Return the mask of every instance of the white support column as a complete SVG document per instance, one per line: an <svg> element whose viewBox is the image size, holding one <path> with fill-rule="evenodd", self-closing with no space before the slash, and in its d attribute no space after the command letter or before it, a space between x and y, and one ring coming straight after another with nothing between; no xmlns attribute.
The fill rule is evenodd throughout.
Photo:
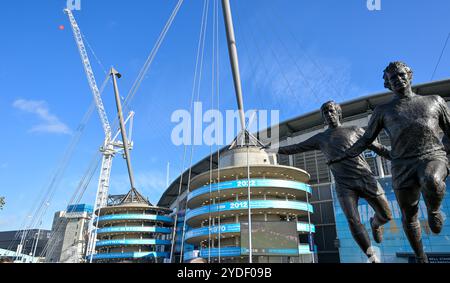
<svg viewBox="0 0 450 283"><path fill-rule="evenodd" d="M377 155L375 159L376 161L377 168L379 173L379 177L382 178L386 177L385 176L383 168L382 163L381 157Z"/></svg>

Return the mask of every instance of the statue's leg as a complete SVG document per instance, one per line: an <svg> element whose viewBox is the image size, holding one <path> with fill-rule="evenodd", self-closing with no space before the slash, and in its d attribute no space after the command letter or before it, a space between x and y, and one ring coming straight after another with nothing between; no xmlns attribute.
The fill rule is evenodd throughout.
<svg viewBox="0 0 450 283"><path fill-rule="evenodd" d="M354 239L361 249L369 258L373 255L368 253L368 251L371 246L369 235L364 226L361 222L359 212L357 208L358 204L358 197L356 193L350 193L352 194L347 194L343 196L339 196L338 199L341 207L348 222L351 233Z"/></svg>
<svg viewBox="0 0 450 283"><path fill-rule="evenodd" d="M418 219L418 211L420 196L420 187L418 186L408 188L398 189L394 190L396 195L397 200L402 213L402 220L404 231L411 246L415 253L418 262L427 262L427 258L425 253L424 253L421 235L421 230L420 223Z"/></svg>
<svg viewBox="0 0 450 283"><path fill-rule="evenodd" d="M366 199L369 204L373 209L375 213L373 222L374 221L373 225L377 227L385 224L391 220L392 218L392 213L389 204L385 195L386 194L381 194L383 195L380 195L375 198L368 198Z"/></svg>
<svg viewBox="0 0 450 283"><path fill-rule="evenodd" d="M446 188L445 180L448 174L447 163L440 160L428 161L420 171L419 169L419 177L422 190L422 194L427 208L429 225L432 232L437 234L441 232L443 224L443 218L440 212L441 204L445 194Z"/></svg>
<svg viewBox="0 0 450 283"><path fill-rule="evenodd" d="M388 222L392 219L392 213L389 207L389 204L386 198L385 193L376 197L366 198L366 199L369 204L373 209L375 213L374 217L371 218L370 222L374 239L378 243L382 243L383 234L383 230L384 230L382 226Z"/></svg>

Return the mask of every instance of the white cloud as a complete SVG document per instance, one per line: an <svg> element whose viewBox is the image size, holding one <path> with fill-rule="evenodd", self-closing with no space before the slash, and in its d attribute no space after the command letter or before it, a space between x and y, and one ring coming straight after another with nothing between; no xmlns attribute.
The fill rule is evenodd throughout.
<svg viewBox="0 0 450 283"><path fill-rule="evenodd" d="M60 121L58 117L50 113L47 103L44 101L37 101L31 100L19 99L14 101L13 106L14 107L22 111L36 115L39 119L40 123L34 126L30 130L30 132L48 133L65 134L71 134L71 131L67 125Z"/></svg>

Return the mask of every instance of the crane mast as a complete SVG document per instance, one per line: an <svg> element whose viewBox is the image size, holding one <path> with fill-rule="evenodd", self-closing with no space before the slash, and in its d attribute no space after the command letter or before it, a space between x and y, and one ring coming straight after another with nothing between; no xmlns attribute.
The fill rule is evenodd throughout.
<svg viewBox="0 0 450 283"><path fill-rule="evenodd" d="M95 100L96 106L103 128L106 138L111 138L111 129L104 106L101 97L90 62L82 37L80 29L72 13L68 8L63 11L68 15L74 35L83 64L91 90Z"/></svg>
<svg viewBox="0 0 450 283"><path fill-rule="evenodd" d="M68 16L83 65L96 106L102 125L105 136L105 140L100 150L102 154L102 160L94 208L94 212L106 206L108 197L112 164L112 160L116 153L122 152L125 148L123 142L116 140L119 133L116 133L114 137L112 137L111 128L96 81L87 52L85 47L80 29L72 13L69 9L65 9L64 11ZM90 224L89 241L87 251L87 255L91 255L95 252L96 232L93 224L94 216L93 218ZM131 110L125 121L125 124L129 122L130 132L129 142L127 142L127 148L132 150L131 134L134 114Z"/></svg>

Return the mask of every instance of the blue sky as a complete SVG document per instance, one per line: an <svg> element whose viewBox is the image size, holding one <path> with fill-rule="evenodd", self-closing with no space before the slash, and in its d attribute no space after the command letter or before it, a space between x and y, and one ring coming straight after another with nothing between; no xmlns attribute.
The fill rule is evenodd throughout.
<svg viewBox="0 0 450 283"><path fill-rule="evenodd" d="M403 0L392 1L382 0L382 11L368 11L365 0L340 1L312 0L231 0L240 60L245 106L249 108L280 110L280 120L285 120L319 108L321 103L330 99L342 101L383 91L382 71L390 60L403 60L414 69L414 83L429 82L450 29L450 2L443 0L425 1ZM68 21L63 12L66 0L36 1L17 0L2 2L0 17L0 32L2 36L0 72L0 112L3 117L0 165L0 195L6 196L7 206L0 213L0 230L18 229L47 186L92 99ZM186 0L141 87L130 105L136 113L133 137L135 147L131 153L139 190L155 204L165 189L166 165L170 162L170 180L181 172L183 147L173 145L170 138L174 125L169 118L176 109L188 109L192 88L203 0ZM82 0L82 10L73 12L85 36L105 68L114 65L123 75L119 82L122 97L126 95L177 1L173 0L132 0L128 1ZM103 133L98 117L94 111L49 207L41 227L49 229L54 211L64 209L88 166L103 140ZM235 109L235 103L222 18L220 11L220 110ZM200 98L206 108L211 103L211 17L207 30L204 65ZM111 193L125 193L128 189L125 161L119 156L114 160L111 181ZM433 80L449 78L450 51L446 49ZM103 96L110 121L116 116L112 89L109 85ZM94 203L98 174L96 173L82 200L86 203ZM209 154L210 146L195 146L194 163ZM89 53L99 85L105 78L104 70ZM212 18L212 3L209 14Z"/></svg>

